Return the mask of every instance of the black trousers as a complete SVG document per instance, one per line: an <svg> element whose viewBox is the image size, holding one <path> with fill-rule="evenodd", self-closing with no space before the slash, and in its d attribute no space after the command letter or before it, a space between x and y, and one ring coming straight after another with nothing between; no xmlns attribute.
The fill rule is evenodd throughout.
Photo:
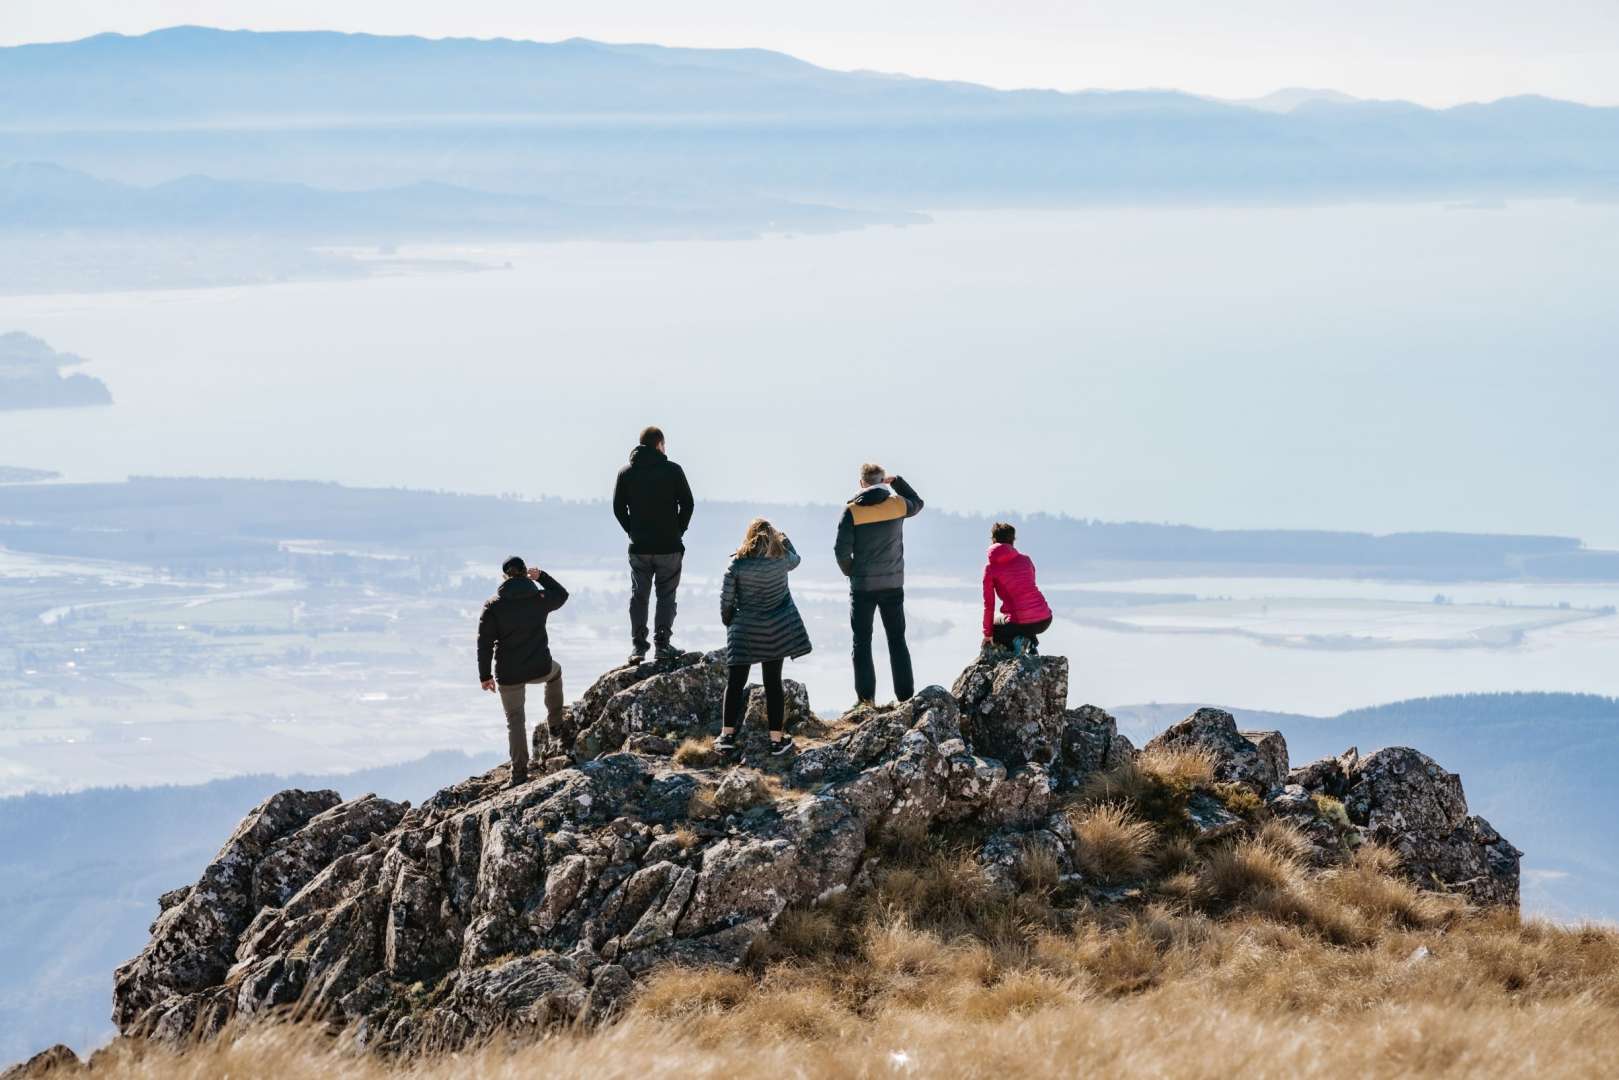
<svg viewBox="0 0 1619 1080"><path fill-rule="evenodd" d="M747 682L752 664L733 664L728 667L728 678L723 707L723 727L734 730L741 721L747 702ZM783 659L762 662L760 666L766 698L768 728L772 732L784 731L784 692L782 680Z"/></svg>
<svg viewBox="0 0 1619 1080"><path fill-rule="evenodd" d="M999 616L992 626L992 638L998 645L1010 646L1015 638L1022 637L1034 641L1038 641L1038 635L1049 629L1052 621L1050 617L1031 623L1015 623L1006 621L1004 616Z"/></svg>
<svg viewBox="0 0 1619 1080"><path fill-rule="evenodd" d="M864 701L875 700L876 678L872 649L874 615L880 613L887 642L895 697L899 701L909 700L914 694L914 678L911 658L905 638L904 588L851 593L851 626L853 633L853 663L857 698Z"/></svg>
<svg viewBox="0 0 1619 1080"><path fill-rule="evenodd" d="M645 555L630 553L631 595L629 610L634 651L643 654L648 651L648 612L650 601L655 589L656 603L653 643L659 646L669 646L677 610L676 597L682 571L683 553Z"/></svg>

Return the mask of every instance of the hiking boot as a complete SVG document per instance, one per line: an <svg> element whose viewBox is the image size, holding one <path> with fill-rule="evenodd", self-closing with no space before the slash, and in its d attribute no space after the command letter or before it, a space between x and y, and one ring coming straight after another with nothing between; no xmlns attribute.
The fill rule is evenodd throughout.
<svg viewBox="0 0 1619 1080"><path fill-rule="evenodd" d="M657 645L655 653L655 659L659 661L666 661L676 659L683 655L682 652L670 643L665 643Z"/></svg>
<svg viewBox="0 0 1619 1080"><path fill-rule="evenodd" d="M733 754L738 748L738 742L735 732L722 732L713 742L712 747L715 752L724 755Z"/></svg>
<svg viewBox="0 0 1619 1080"><path fill-rule="evenodd" d="M797 748L793 738L789 735L785 735L780 740L771 742L769 754L773 757L779 757L792 754Z"/></svg>
<svg viewBox="0 0 1619 1080"><path fill-rule="evenodd" d="M508 790L523 786L529 781L529 775L525 772L519 772L513 771L506 786Z"/></svg>
<svg viewBox="0 0 1619 1080"><path fill-rule="evenodd" d="M646 650L638 650L631 653L627 660L627 664L633 666L638 666L644 663L646 659Z"/></svg>

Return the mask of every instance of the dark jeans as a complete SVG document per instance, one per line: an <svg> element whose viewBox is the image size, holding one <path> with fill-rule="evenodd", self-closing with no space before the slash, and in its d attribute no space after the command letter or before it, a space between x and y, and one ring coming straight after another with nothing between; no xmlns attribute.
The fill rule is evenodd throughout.
<svg viewBox="0 0 1619 1080"><path fill-rule="evenodd" d="M729 665L723 710L723 724L726 729L735 729L741 721L747 702L747 681L751 668L750 664ZM768 729L772 732L782 731L784 727L784 692L782 680L783 659L761 662L761 671L766 697Z"/></svg>
<svg viewBox="0 0 1619 1080"><path fill-rule="evenodd" d="M992 638L998 645L1011 646L1015 638L1022 637L1037 642L1039 635L1049 629L1052 619L1048 617L1035 623L1013 623L1005 620L1005 616L998 616L992 627Z"/></svg>
<svg viewBox="0 0 1619 1080"><path fill-rule="evenodd" d="M633 553L629 555L632 591L629 607L633 647L636 652L644 654L649 648L647 621L649 602L655 586L656 606L654 641L660 647L670 644L677 607L676 594L681 577L683 553L647 555Z"/></svg>
<svg viewBox="0 0 1619 1080"><path fill-rule="evenodd" d="M876 678L872 650L874 614L880 612L887 641L895 696L898 701L907 701L914 694L914 680L911 657L905 639L904 588L851 592L851 625L853 632L853 662L857 698L863 701L874 701L876 692Z"/></svg>
<svg viewBox="0 0 1619 1080"><path fill-rule="evenodd" d="M527 686L543 684L548 727L554 732L560 731L563 721L564 695L561 666L554 662L551 671L546 677L528 683L504 684L497 687L507 724L511 774L514 781L521 781L527 774L529 758L525 708Z"/></svg>

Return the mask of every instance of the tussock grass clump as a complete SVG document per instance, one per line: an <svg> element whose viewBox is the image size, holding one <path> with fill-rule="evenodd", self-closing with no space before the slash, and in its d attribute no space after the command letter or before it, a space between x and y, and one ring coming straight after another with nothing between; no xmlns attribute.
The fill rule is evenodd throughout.
<svg viewBox="0 0 1619 1080"><path fill-rule="evenodd" d="M677 968L664 970L657 979L650 981L637 999L637 1008L648 1015L664 1019L688 1018L701 1013L736 1008L756 990L756 980L744 973L708 968Z"/></svg>
<svg viewBox="0 0 1619 1080"><path fill-rule="evenodd" d="M1253 817L1264 805L1264 800L1249 785L1238 783L1220 783L1213 786L1214 790L1227 809L1240 816Z"/></svg>
<svg viewBox="0 0 1619 1080"><path fill-rule="evenodd" d="M1134 761L1138 769L1172 788L1185 792L1213 786L1217 761L1213 753L1204 747L1155 747L1142 751Z"/></svg>
<svg viewBox="0 0 1619 1080"><path fill-rule="evenodd" d="M1136 818L1128 804L1106 802L1069 811L1069 820L1074 838L1074 857L1080 868L1088 877L1105 884L1117 884L1139 880L1144 877L1152 863L1151 854L1157 833L1152 825Z"/></svg>
<svg viewBox="0 0 1619 1080"><path fill-rule="evenodd" d="M1195 897L1201 908L1216 913L1226 911L1244 902L1297 889L1301 871L1296 860L1257 838L1241 841L1218 850L1205 862L1198 873Z"/></svg>
<svg viewBox="0 0 1619 1080"><path fill-rule="evenodd" d="M1053 892L1060 883L1061 869L1055 855L1048 850L1037 848L1027 851L1020 857L1017 868L1017 883L1022 891L1044 897Z"/></svg>
<svg viewBox="0 0 1619 1080"><path fill-rule="evenodd" d="M687 805L687 814L689 818L701 821L710 820L722 816L722 811L715 800L717 785L709 783L699 783L692 792Z"/></svg>
<svg viewBox="0 0 1619 1080"><path fill-rule="evenodd" d="M1308 861L1313 852L1313 843L1294 826L1282 820L1273 819L1265 822L1254 836L1255 843L1269 849L1291 863L1302 864Z"/></svg>
<svg viewBox="0 0 1619 1080"><path fill-rule="evenodd" d="M1214 789L1215 757L1202 747L1150 748L1108 771L1092 776L1080 792L1079 804L1121 803L1131 805L1137 817L1155 826L1167 836L1185 827L1186 802L1194 792Z"/></svg>
<svg viewBox="0 0 1619 1080"><path fill-rule="evenodd" d="M688 738L682 741L676 749L672 759L674 763L686 768L697 769L713 767L722 763L722 757L713 750L713 737L705 736L697 738Z"/></svg>

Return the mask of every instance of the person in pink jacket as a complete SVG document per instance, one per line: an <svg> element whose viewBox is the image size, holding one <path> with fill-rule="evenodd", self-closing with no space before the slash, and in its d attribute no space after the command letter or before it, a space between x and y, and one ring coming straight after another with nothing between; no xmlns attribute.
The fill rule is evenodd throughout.
<svg viewBox="0 0 1619 1080"><path fill-rule="evenodd" d="M1037 651L1038 635L1050 628L1053 613L1036 583L1036 572L1032 560L1015 548L1016 530L1010 523L996 523L991 530L992 543L989 549L983 577L983 631L985 641L1012 648L1015 655ZM997 595L1001 598L1001 616L994 616L994 606Z"/></svg>

